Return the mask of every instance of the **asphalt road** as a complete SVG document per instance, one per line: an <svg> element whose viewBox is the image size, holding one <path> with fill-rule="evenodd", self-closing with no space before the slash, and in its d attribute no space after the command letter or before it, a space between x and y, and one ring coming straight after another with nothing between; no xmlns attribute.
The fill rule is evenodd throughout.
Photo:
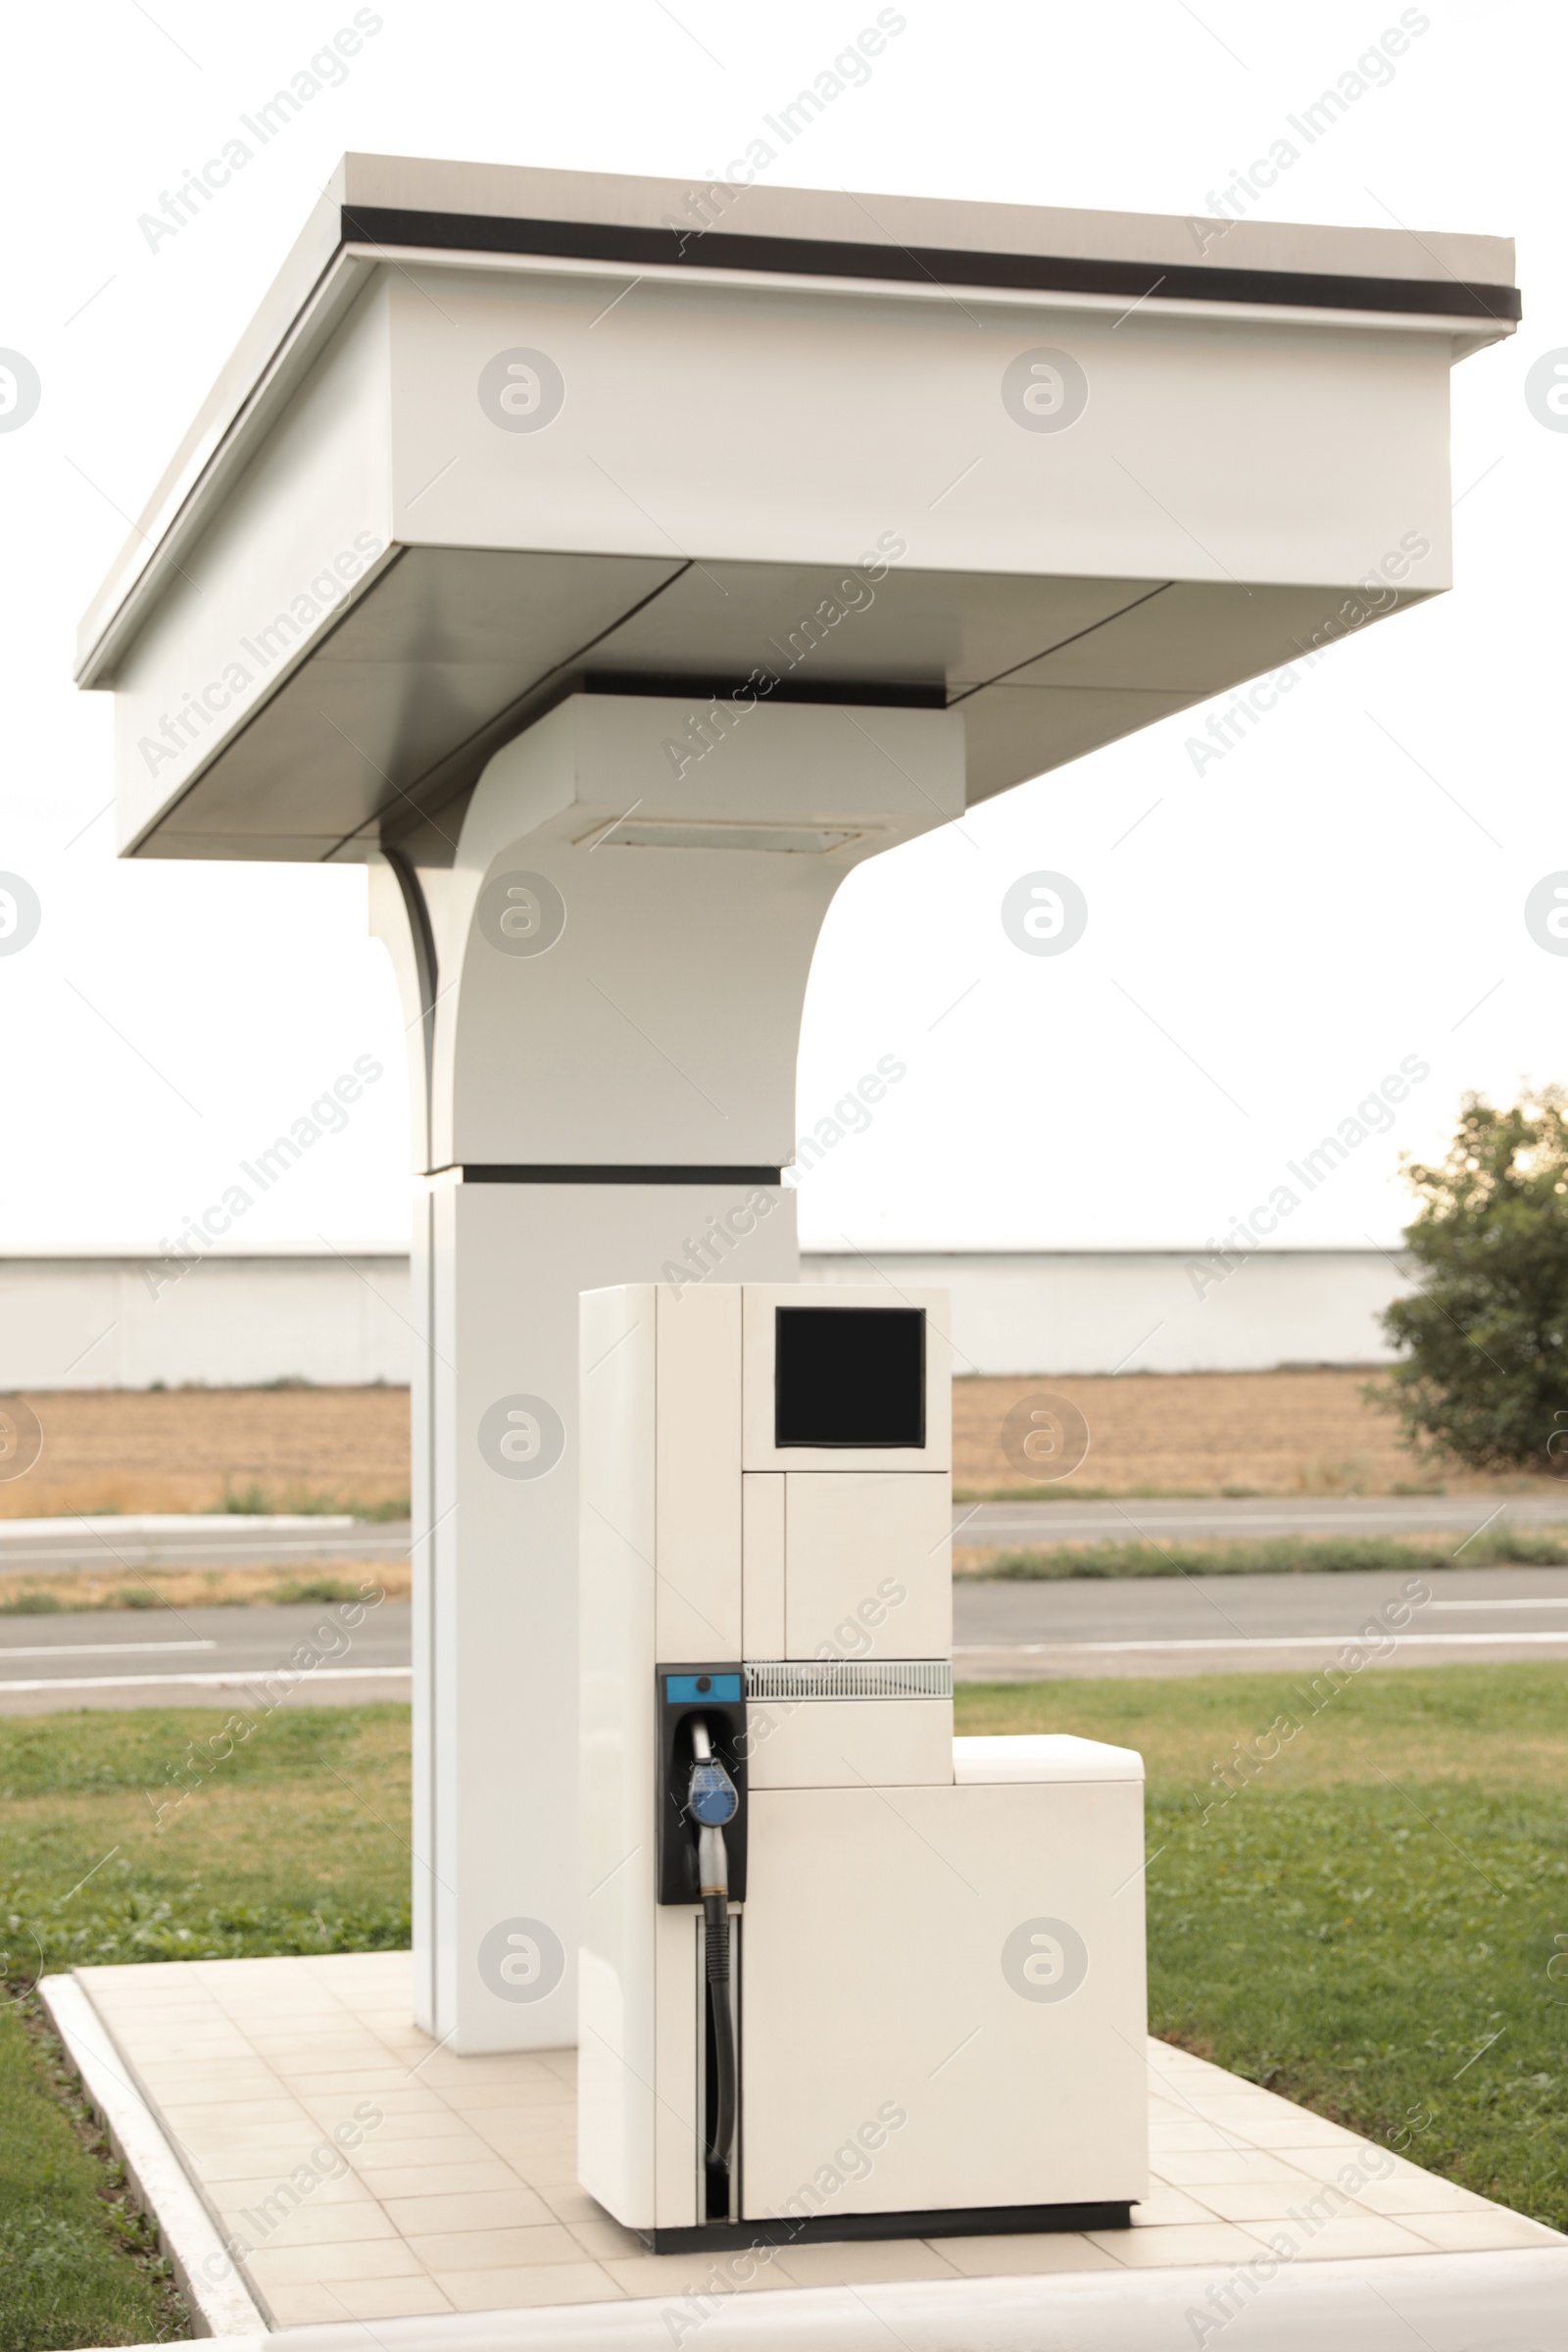
<svg viewBox="0 0 1568 2352"><path fill-rule="evenodd" d="M1050 1542L1130 1541L1142 1536L1160 1541L1452 1533L1456 1545L1481 1526L1568 1526L1568 1493L1522 1494L1495 1501L1490 1495L1431 1497L1266 1497L1003 1502L955 1506L955 1528L961 1544L1014 1546ZM407 1558L413 1530L408 1522L368 1523L342 1518L171 1515L0 1521L0 1576L82 1569L256 1565L297 1570L348 1561L392 1561Z"/></svg>
<svg viewBox="0 0 1568 2352"><path fill-rule="evenodd" d="M73 1612L0 1617L0 1714L28 1714L66 1709L203 1705L237 1711L268 1709L277 1703L346 1703L410 1698L410 1603L384 1600L353 1626L354 1604Z"/></svg>
<svg viewBox="0 0 1568 2352"><path fill-rule="evenodd" d="M1286 1671L1311 1679L1405 1592L1404 1572L1027 1583L957 1580L955 1595L956 1674L959 1681L1043 1680ZM349 1627L344 1607L308 1606L65 1613L0 1619L0 1714L180 1704L235 1708L409 1697L410 1606L386 1600ZM1427 1579L1402 1629L1374 1636L1381 1663L1404 1666L1467 1661L1568 1658L1568 1569L1451 1570Z"/></svg>
<svg viewBox="0 0 1568 2352"><path fill-rule="evenodd" d="M1068 1679L1274 1671L1312 1674L1402 1595L1410 1579L1402 1571L1034 1582L956 1580L955 1591L955 1673L959 1681ZM1411 1598L1409 1622L1391 1639L1387 1616L1375 1645L1390 1652L1382 1662L1402 1666L1487 1660L1568 1658L1568 1569L1448 1569L1420 1581L1431 1599Z"/></svg>

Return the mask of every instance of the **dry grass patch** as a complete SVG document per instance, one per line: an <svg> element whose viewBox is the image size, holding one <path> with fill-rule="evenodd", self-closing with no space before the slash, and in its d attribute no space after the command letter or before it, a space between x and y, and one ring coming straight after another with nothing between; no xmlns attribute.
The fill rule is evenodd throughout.
<svg viewBox="0 0 1568 2352"><path fill-rule="evenodd" d="M1009 1491L1059 1501L1100 1494L1302 1494L1545 1492L1556 1482L1436 1473L1401 1446L1394 1417L1368 1403L1363 1370L1321 1369L1263 1373L1016 1379L963 1378L954 1384L956 1488L966 1497ZM410 1486L409 1396L403 1389L292 1389L50 1393L28 1397L44 1428L43 1455L31 1473L0 1486L0 1518L103 1511L203 1511L242 1505L252 1509L405 1507ZM1002 1451L1002 1425L1016 1402L1044 1392L1066 1397L1083 1412L1091 1431L1091 1453L1072 1478L1051 1486L1030 1485Z"/></svg>
<svg viewBox="0 0 1568 2352"><path fill-rule="evenodd" d="M389 1506L406 1500L410 1486L410 1408L407 1389L372 1387L52 1392L27 1395L44 1432L41 1457L28 1474L0 1486L0 1517L49 1516L71 1512L203 1512L242 1506L278 1510Z"/></svg>
<svg viewBox="0 0 1568 2352"><path fill-rule="evenodd" d="M1006 1492L1063 1500L1100 1494L1309 1494L1491 1492L1549 1489L1554 1482L1434 1471L1401 1445L1396 1419L1367 1400L1369 1371L1332 1368L1260 1373L957 1379L954 1384L955 1485L967 1499ZM1030 1485L1003 1451L1003 1424L1016 1403L1044 1393L1065 1398L1083 1414L1090 1429L1090 1454L1073 1476L1053 1485Z"/></svg>
<svg viewBox="0 0 1568 2352"><path fill-rule="evenodd" d="M362 1598L368 1589L377 1589L386 1599L408 1600L412 1590L412 1566L406 1559L395 1561L333 1560L329 1567L315 1571L308 1565L282 1571L276 1566L159 1571L116 1568L112 1573L66 1571L0 1582L0 1615L41 1615L63 1610L149 1609L159 1607L265 1606Z"/></svg>

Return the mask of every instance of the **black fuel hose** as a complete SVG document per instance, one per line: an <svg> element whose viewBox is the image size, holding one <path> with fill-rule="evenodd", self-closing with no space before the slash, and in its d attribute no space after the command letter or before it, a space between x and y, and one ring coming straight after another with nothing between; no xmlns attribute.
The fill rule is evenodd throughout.
<svg viewBox="0 0 1568 2352"><path fill-rule="evenodd" d="M713 2136L708 2152L710 2165L728 2167L731 2161L736 2118L736 2069L731 1995L728 1892L704 1896L708 1986L712 2018L715 2059L715 2091Z"/></svg>
<svg viewBox="0 0 1568 2352"><path fill-rule="evenodd" d="M708 1723L699 1718L692 1725L693 1766L688 1809L698 1830L698 1877L705 1923L706 1973L714 2042L714 2125L707 2160L712 2168L730 2168L737 2110L736 2056L731 1985L728 1875L724 1826L735 1818L739 1801L734 1783L714 1750Z"/></svg>

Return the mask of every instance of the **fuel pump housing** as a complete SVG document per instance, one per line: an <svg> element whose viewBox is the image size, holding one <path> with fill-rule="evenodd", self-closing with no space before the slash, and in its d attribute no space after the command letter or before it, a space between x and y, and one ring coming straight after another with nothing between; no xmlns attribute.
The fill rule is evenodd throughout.
<svg viewBox="0 0 1568 2352"><path fill-rule="evenodd" d="M839 1286L711 1285L620 1287L582 1295L582 1883L579 2178L591 2195L659 2252L710 2244L1122 2227L1147 2189L1142 1760L1132 1751L1073 1738L954 1739L950 1355L947 1295Z"/></svg>

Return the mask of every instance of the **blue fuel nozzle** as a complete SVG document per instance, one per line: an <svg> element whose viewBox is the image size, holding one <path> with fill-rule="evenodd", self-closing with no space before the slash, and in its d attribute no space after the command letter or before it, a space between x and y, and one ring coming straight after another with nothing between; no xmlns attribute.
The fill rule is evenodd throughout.
<svg viewBox="0 0 1568 2352"><path fill-rule="evenodd" d="M738 1794L733 1782L721 1761L711 1757L694 1762L689 1793L689 1809L694 1820L703 1828L722 1828L734 1819L738 1809Z"/></svg>

